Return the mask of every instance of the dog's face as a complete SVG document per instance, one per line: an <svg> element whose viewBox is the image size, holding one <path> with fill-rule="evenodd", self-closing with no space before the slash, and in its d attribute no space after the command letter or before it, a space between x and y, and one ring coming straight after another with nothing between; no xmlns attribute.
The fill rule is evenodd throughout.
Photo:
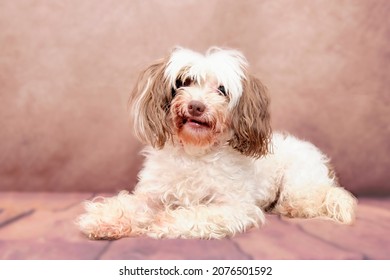
<svg viewBox="0 0 390 280"><path fill-rule="evenodd" d="M189 145L199 147L207 147L211 145L215 145L220 142L229 131L228 109L229 99L224 89L215 78L209 77L203 80L197 80L192 77L183 77L176 80L175 85L176 87L172 89L173 98L171 102L169 114L172 121L172 129L173 133L179 141L185 145Z"/></svg>
<svg viewBox="0 0 390 280"><path fill-rule="evenodd" d="M130 98L130 103L135 132L139 139L157 148L162 148L168 140L175 144L205 151L211 147L217 147L221 145L230 145L235 149L246 155L258 157L266 153L271 130L269 122L268 99L265 89L261 83L247 73L247 62L241 53L233 50L211 49L204 55L185 49L177 48L168 57L150 66L142 73Z"/></svg>

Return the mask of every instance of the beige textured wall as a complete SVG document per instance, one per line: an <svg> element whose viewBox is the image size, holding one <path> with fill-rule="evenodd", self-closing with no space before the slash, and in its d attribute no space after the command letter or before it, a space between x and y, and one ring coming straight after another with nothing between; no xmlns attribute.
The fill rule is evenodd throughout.
<svg viewBox="0 0 390 280"><path fill-rule="evenodd" d="M389 124L390 116L390 1L351 0L347 1L269 1L201 0L97 1L1 0L0 8L0 190L115 191L134 186L141 159L137 154L141 146L134 139L129 128L126 108L128 95L140 70L176 45L180 45L202 51L213 45L237 48L244 52L251 64L252 72L268 86L272 100L273 129L287 131L313 142L331 156L342 183L356 194L390 194L390 128Z"/></svg>

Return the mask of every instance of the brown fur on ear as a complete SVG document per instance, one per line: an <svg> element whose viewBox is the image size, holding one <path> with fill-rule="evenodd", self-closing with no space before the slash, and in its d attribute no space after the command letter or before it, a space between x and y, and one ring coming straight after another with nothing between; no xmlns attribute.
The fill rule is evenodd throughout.
<svg viewBox="0 0 390 280"><path fill-rule="evenodd" d="M259 157L268 153L269 143L271 136L270 118L269 109L269 99L265 88L259 80L252 76L247 75L248 78L244 81L243 93L237 106L233 110L231 123L234 134L229 143L233 148L248 156Z"/></svg>
<svg viewBox="0 0 390 280"><path fill-rule="evenodd" d="M163 59L150 66L141 73L129 99L129 106L131 117L134 127L134 133L140 140L151 145L156 148L162 148L171 135L167 120L169 105L172 99L170 86L164 74L167 59Z"/></svg>

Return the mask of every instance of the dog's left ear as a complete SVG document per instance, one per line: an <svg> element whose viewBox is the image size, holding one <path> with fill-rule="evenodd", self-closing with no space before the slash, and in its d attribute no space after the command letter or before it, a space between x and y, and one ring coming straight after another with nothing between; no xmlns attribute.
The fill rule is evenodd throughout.
<svg viewBox="0 0 390 280"><path fill-rule="evenodd" d="M271 136L271 132L269 108L269 98L265 87L258 79L248 74L247 77L244 81L243 92L238 104L233 110L231 123L233 131L233 135L229 143L233 148L241 152L242 154L258 158L268 153L269 147L269 143Z"/></svg>

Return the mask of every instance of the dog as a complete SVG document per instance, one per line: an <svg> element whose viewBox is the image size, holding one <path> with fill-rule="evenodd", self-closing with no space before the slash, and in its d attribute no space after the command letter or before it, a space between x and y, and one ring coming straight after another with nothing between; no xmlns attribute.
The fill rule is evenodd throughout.
<svg viewBox="0 0 390 280"><path fill-rule="evenodd" d="M265 223L265 212L291 217L306 218L322 217L346 224L353 224L357 200L352 194L340 186L327 156L312 144L288 134L272 132L270 125L269 98L265 86L248 72L248 63L242 53L236 50L212 47L204 55L188 49L177 47L166 57L151 65L142 72L129 99L129 107L136 137L148 146L142 151L145 158L143 169L139 172L139 180L133 192L122 191L116 196L109 198L99 197L85 203L86 213L81 215L77 222L82 232L92 239L112 239L144 235L155 238L187 238L216 239L233 236Z"/></svg>

